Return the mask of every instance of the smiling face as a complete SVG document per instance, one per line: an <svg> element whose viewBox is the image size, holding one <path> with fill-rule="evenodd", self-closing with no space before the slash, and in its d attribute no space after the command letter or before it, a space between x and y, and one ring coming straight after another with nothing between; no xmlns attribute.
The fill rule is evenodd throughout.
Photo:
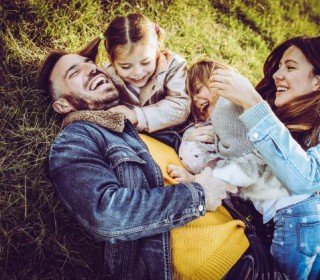
<svg viewBox="0 0 320 280"><path fill-rule="evenodd" d="M205 119L207 119L210 117L216 103L219 97L219 95L213 93L208 87L198 80L196 80L195 85L195 91L193 94L193 99L194 105L196 108Z"/></svg>
<svg viewBox="0 0 320 280"><path fill-rule="evenodd" d="M104 70L96 65L88 58L75 54L67 54L60 58L55 65L50 76L50 82L51 80L53 90L58 94L58 99L54 104L54 108L57 112L55 105L60 100L66 100L70 105L72 110L82 110L87 109L96 110L107 109L118 104L118 99L119 95L118 91ZM66 112L58 112L61 113L68 113Z"/></svg>
<svg viewBox="0 0 320 280"><path fill-rule="evenodd" d="M114 65L119 75L123 80L136 87L141 88L146 85L149 79L154 73L156 69L157 61L157 50L158 52L157 42L153 42L155 43L143 44L136 43L133 47L132 51L118 52L118 53L113 62Z"/></svg>
<svg viewBox="0 0 320 280"><path fill-rule="evenodd" d="M317 85L319 81L317 77L313 73L313 67L306 58L300 49L295 46L290 46L283 54L279 64L279 69L273 74L273 78L277 89L276 93L275 106L280 107L290 102L297 97L302 96L317 90L318 86Z"/></svg>

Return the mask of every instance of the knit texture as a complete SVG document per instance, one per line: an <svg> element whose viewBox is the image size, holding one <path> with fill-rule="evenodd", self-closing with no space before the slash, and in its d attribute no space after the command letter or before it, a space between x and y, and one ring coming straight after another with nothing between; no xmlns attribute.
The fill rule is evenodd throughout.
<svg viewBox="0 0 320 280"><path fill-rule="evenodd" d="M218 100L214 110L211 117L213 125L214 130L216 135L216 144L218 156L222 159L229 159L237 158L246 154L252 153L254 151L254 147L250 141L247 136L247 129L239 119L239 117L243 110L241 107L234 104L228 100L222 97L221 96Z"/></svg>
<svg viewBox="0 0 320 280"><path fill-rule="evenodd" d="M174 279L221 279L239 259L249 246L249 243L244 232L245 225L242 221L233 219L224 207L220 206L215 212L208 212L203 216L181 227L171 230L172 253L174 272ZM182 166L178 156L172 148L148 136L141 134L141 138L147 146L153 158L160 168L166 185L178 183L168 175L166 171L167 165L171 163Z"/></svg>

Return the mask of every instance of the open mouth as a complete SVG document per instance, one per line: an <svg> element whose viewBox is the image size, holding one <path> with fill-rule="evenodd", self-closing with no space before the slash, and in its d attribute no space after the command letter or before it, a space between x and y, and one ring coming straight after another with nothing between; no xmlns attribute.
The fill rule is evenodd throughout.
<svg viewBox="0 0 320 280"><path fill-rule="evenodd" d="M286 87L280 86L278 87L277 88L277 92L280 93L287 91L289 89Z"/></svg>
<svg viewBox="0 0 320 280"><path fill-rule="evenodd" d="M200 104L197 106L199 110L201 113L205 113L208 109L209 105L210 105L208 101L205 102L201 103L203 104Z"/></svg>
<svg viewBox="0 0 320 280"><path fill-rule="evenodd" d="M142 82L145 78L147 75L144 76L140 78L141 77L137 78L129 78L130 80L136 83Z"/></svg>
<svg viewBox="0 0 320 280"><path fill-rule="evenodd" d="M109 82L108 81L108 80L106 76L100 74L96 76L95 76L90 80L89 81L90 85L89 83L89 90L92 91L96 90L97 89L101 86Z"/></svg>

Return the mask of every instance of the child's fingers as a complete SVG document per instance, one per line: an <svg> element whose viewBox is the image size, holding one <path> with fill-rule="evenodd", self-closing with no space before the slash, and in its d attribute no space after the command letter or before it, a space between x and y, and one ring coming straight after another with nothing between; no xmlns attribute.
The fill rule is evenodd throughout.
<svg viewBox="0 0 320 280"><path fill-rule="evenodd" d="M212 123L208 121L204 122L200 122L195 124L194 127L196 128L201 127L205 127L212 126Z"/></svg>
<svg viewBox="0 0 320 280"><path fill-rule="evenodd" d="M181 174L178 170L174 170L176 171L173 171L169 174L171 178L172 178L179 180L177 179L182 178Z"/></svg>
<svg viewBox="0 0 320 280"><path fill-rule="evenodd" d="M231 185L230 185L226 187L226 191L234 194L238 193L238 187Z"/></svg>
<svg viewBox="0 0 320 280"><path fill-rule="evenodd" d="M194 131L190 132L187 138L188 141L195 141L204 142L213 143L214 139L214 131L212 125L208 125L210 126L204 126L196 128Z"/></svg>
<svg viewBox="0 0 320 280"><path fill-rule="evenodd" d="M167 167L167 171L170 170L170 172L178 169L182 167L180 167L174 164L168 164Z"/></svg>
<svg viewBox="0 0 320 280"><path fill-rule="evenodd" d="M169 164L167 167L167 172L171 178L174 178L181 177L180 167L173 164Z"/></svg>
<svg viewBox="0 0 320 280"><path fill-rule="evenodd" d="M214 136L212 135L201 135L197 136L192 139L189 140L191 141L196 141L206 143L214 143Z"/></svg>
<svg viewBox="0 0 320 280"><path fill-rule="evenodd" d="M174 178L176 182L180 183L185 181L182 179L184 178L177 177L175 178Z"/></svg>

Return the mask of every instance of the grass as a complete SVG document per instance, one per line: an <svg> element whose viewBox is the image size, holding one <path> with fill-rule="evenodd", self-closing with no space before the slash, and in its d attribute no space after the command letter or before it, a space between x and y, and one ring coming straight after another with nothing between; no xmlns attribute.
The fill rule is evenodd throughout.
<svg viewBox="0 0 320 280"><path fill-rule="evenodd" d="M1 279L99 279L99 267L101 259L100 245L94 242L69 215L61 205L48 176L47 158L50 145L59 131L59 121L52 111L47 94L37 88L36 73L40 63L50 48L65 48L70 51L77 50L91 39L99 34L116 15L132 12L141 12L160 24L167 32L167 47L183 55L190 62L200 57L206 56L230 63L255 83L261 78L263 63L269 52L275 45L288 38L298 35L319 35L320 7L317 0L279 1L265 0L244 1L236 0L198 0L133 1L55 0L2 0L0 4L0 37L2 41L0 45L0 117L0 212L0 271ZM105 58L102 54L100 61Z"/></svg>

